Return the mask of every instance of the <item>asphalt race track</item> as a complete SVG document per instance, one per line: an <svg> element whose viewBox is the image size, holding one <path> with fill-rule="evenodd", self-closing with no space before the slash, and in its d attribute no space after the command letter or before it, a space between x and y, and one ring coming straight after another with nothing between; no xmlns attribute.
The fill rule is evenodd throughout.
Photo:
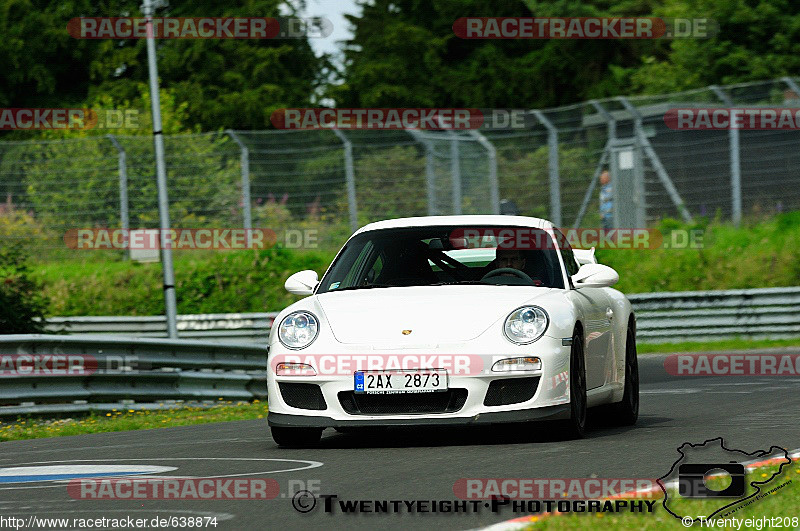
<svg viewBox="0 0 800 531"><path fill-rule="evenodd" d="M312 511L302 515L292 507L292 493L305 487L323 494L336 494L340 500L453 500L453 483L460 478L656 478L666 473L677 458L676 448L684 442L699 442L722 435L727 446L750 451L777 445L789 450L800 447L797 413L800 409L800 379L793 377L673 377L665 373L662 354L640 356L641 412L638 426L628 429L593 429L586 440L561 442L548 436L547 424L527 426L524 432L487 427L464 429L397 429L375 434L342 434L327 429L318 448L307 450L281 450L271 439L265 421L244 421L143 431L112 433L3 443L0 467L68 465L150 465L170 467L172 477L200 477L239 476L277 479L282 493L272 500L83 500L70 498L64 481L37 481L35 477L16 483L0 476L0 512L1 516L91 518L217 516L217 529L319 529L364 526L368 528L424 528L465 529L478 527L520 516L508 510L497 514L485 509L478 514L409 514L395 515L324 513L321 499Z"/></svg>

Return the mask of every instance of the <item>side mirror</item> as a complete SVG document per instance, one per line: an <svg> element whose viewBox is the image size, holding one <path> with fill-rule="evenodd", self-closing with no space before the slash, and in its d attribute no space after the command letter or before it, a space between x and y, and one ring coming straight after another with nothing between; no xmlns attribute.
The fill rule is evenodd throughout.
<svg viewBox="0 0 800 531"><path fill-rule="evenodd" d="M297 295L311 295L319 282L317 272L312 270L304 270L291 275L286 281L284 287L290 293Z"/></svg>
<svg viewBox="0 0 800 531"><path fill-rule="evenodd" d="M618 273L612 268L605 265L593 263L589 263L581 266L577 273L571 277L576 288L587 287L610 287L617 283L619 279Z"/></svg>

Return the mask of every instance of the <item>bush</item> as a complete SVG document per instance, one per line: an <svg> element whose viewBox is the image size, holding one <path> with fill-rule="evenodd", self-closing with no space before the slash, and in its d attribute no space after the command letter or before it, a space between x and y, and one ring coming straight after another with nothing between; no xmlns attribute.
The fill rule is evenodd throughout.
<svg viewBox="0 0 800 531"><path fill-rule="evenodd" d="M42 295L42 288L40 284L29 277L29 268L26 262L27 258L20 244L15 243L0 250L0 334L15 334L44 333L43 319L46 302Z"/></svg>

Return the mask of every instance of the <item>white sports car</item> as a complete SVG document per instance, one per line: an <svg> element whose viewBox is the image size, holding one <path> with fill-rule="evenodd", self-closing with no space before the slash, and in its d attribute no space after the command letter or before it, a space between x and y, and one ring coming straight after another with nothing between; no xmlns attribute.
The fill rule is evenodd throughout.
<svg viewBox="0 0 800 531"><path fill-rule="evenodd" d="M269 338L268 375L269 422L274 440L281 446L305 446L318 442L325 428L345 429L376 426L451 425L555 420L567 439L585 435L588 409L604 423L630 425L637 421L639 407L635 320L628 298L611 287L619 278L615 270L595 262L593 251L573 250L549 221L521 216L476 215L423 217L388 220L370 224L353 233L320 281L315 271L302 271L289 277L284 285L291 294L310 295L283 310L277 317Z"/></svg>

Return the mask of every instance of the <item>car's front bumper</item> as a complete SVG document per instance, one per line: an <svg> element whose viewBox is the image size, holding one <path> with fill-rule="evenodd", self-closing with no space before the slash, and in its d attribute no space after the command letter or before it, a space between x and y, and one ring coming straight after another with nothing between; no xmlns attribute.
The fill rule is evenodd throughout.
<svg viewBox="0 0 800 531"><path fill-rule="evenodd" d="M457 345L438 345L434 354L458 356L466 352L483 359L481 370L449 377L449 400L443 395L429 396L431 402L438 402L442 406L438 411L419 395L354 395L354 374L318 374L314 376L276 376L273 360L282 355L299 354L274 346L270 353L268 373L269 425L291 427L346 427L432 425L461 425L516 422L568 418L569 412L568 374L570 347L559 338L545 336L531 345L499 345L495 342L472 341ZM542 360L542 370L536 371L491 372L492 363L500 357L537 356ZM286 384L312 385L318 399L310 400L312 407L297 407L297 402L289 399ZM357 347L349 345L338 350L334 356L351 356L356 352L375 352L372 346ZM498 401L498 388L510 383L510 379L519 380L515 397L507 398L513 393L504 386ZM421 355L420 351L404 349L388 352L392 356ZM528 385L531 392L520 399L519 388ZM300 359L314 355L303 352ZM332 352L329 344L323 352Z"/></svg>
<svg viewBox="0 0 800 531"><path fill-rule="evenodd" d="M332 427L336 428L353 427L408 426L454 426L484 424L495 424L567 419L570 413L570 405L561 405L510 411L500 411L483 413L470 417L441 417L432 415L422 415L411 418L390 417L386 418L358 418L339 420L329 417L285 414L270 412L267 417L269 426L284 427L312 427L319 428Z"/></svg>

